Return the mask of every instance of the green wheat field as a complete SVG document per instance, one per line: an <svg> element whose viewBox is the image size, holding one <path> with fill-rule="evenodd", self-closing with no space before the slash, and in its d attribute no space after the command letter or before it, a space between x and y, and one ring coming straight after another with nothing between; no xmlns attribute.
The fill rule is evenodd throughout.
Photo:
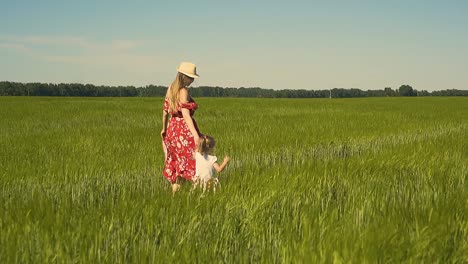
<svg viewBox="0 0 468 264"><path fill-rule="evenodd" d="M358 263L468 263L468 98L427 97L419 98L299 99L196 98L200 106L195 116L201 131L217 138L217 157L228 155L233 158L227 169L218 176L222 187L215 193L192 191L189 182L173 197L168 182L162 177L163 157L160 135L163 98L82 98L0 97L0 263Z"/></svg>

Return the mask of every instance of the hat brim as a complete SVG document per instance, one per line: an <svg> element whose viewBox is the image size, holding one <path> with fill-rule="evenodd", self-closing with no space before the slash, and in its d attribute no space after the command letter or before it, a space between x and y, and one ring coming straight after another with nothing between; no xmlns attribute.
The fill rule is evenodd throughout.
<svg viewBox="0 0 468 264"><path fill-rule="evenodd" d="M199 75L198 74L194 74L181 71L182 70L177 69L178 72L188 76L192 78L199 78Z"/></svg>

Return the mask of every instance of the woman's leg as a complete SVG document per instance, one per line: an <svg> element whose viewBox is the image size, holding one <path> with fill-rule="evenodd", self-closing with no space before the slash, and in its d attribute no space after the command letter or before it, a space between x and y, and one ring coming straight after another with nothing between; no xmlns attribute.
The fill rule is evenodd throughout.
<svg viewBox="0 0 468 264"><path fill-rule="evenodd" d="M179 176L175 179L177 180L173 183L172 184L172 190L173 194L179 190L181 186L181 181L185 180L181 177Z"/></svg>
<svg viewBox="0 0 468 264"><path fill-rule="evenodd" d="M172 191L174 195L180 188L180 184L176 183L173 183L172 186Z"/></svg>

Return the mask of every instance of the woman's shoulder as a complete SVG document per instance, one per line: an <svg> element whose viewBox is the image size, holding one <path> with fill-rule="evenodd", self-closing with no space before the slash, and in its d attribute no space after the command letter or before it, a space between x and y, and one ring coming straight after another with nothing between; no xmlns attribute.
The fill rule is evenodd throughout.
<svg viewBox="0 0 468 264"><path fill-rule="evenodd" d="M181 89L180 87L179 94L181 98L185 96L186 97L188 97L188 89L186 87L182 87Z"/></svg>
<svg viewBox="0 0 468 264"><path fill-rule="evenodd" d="M179 99L180 103L188 103L190 98L188 91L186 88L181 88L179 91Z"/></svg>

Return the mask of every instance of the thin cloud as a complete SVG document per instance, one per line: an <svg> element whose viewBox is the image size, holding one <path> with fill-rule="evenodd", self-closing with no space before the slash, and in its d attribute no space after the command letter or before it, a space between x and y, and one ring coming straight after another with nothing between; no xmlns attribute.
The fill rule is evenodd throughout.
<svg viewBox="0 0 468 264"><path fill-rule="evenodd" d="M122 51L131 50L141 45L141 43L136 41L128 40L113 40L111 44L111 49L115 51Z"/></svg>
<svg viewBox="0 0 468 264"><path fill-rule="evenodd" d="M158 57L150 54L145 55L135 54L136 48L143 46L143 42L139 41L118 39L109 41L104 43L93 42L86 38L77 36L0 36L0 48L13 49L29 55L38 58L51 62L77 65L103 67L119 67L131 72L138 70L145 71L148 69L154 70L157 65ZM80 50L81 55L70 55L75 53ZM59 47L61 55L56 53L57 47ZM2 39L6 43L1 43Z"/></svg>
<svg viewBox="0 0 468 264"><path fill-rule="evenodd" d="M0 39L4 39L10 42L26 45L24 46L36 46L40 45L45 46L55 46L76 47L80 47L86 49L97 49L99 45L92 43L85 38L81 37L73 36L46 36L29 35L25 36L4 36Z"/></svg>
<svg viewBox="0 0 468 264"><path fill-rule="evenodd" d="M143 44L137 41L129 40L113 40L109 42L105 43L100 43L91 41L85 37L77 36L40 36L36 35L18 36L10 36L0 36L0 40L3 40L9 43L13 43L27 47L46 46L55 47L59 46L65 48L76 48L78 47L88 51L128 51L133 49Z"/></svg>
<svg viewBox="0 0 468 264"><path fill-rule="evenodd" d="M155 65L156 61L156 56L145 56L126 54L114 55L110 55L82 56L59 56L53 55L43 57L50 61L85 65L93 65L100 66L98 65L107 66L118 65L141 66L150 66Z"/></svg>
<svg viewBox="0 0 468 264"><path fill-rule="evenodd" d="M24 45L23 44L13 43L0 43L0 49L8 49L18 51L21 53L28 54L32 54L32 50Z"/></svg>

